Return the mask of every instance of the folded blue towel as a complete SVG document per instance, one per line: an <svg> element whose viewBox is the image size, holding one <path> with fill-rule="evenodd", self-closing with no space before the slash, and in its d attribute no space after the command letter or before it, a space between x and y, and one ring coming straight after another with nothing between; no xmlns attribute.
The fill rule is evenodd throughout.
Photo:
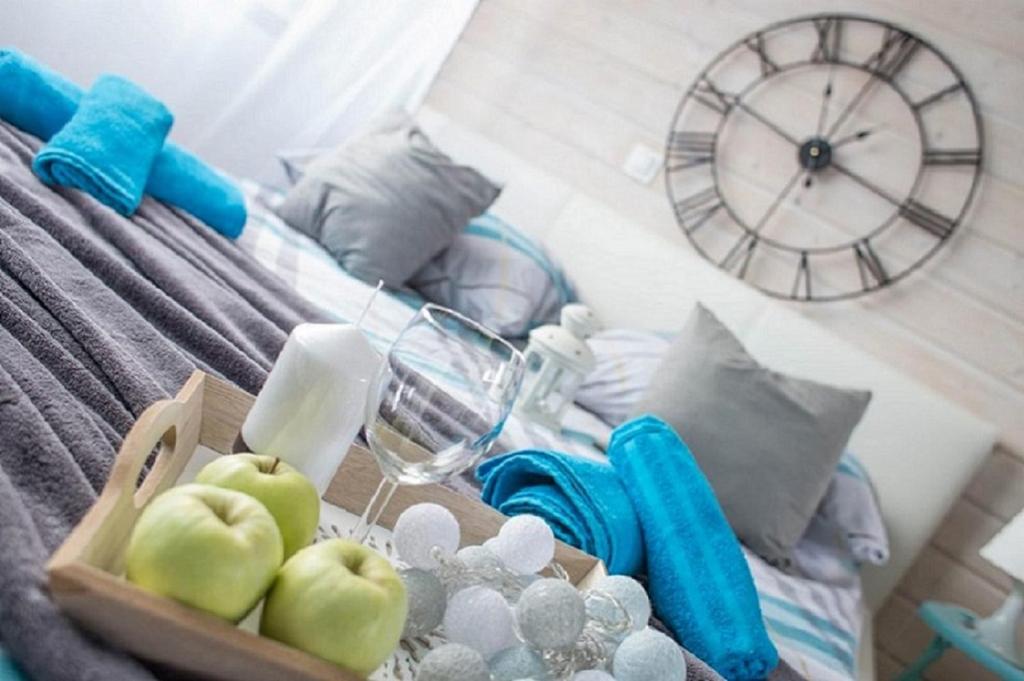
<svg viewBox="0 0 1024 681"><path fill-rule="evenodd" d="M656 614L672 631L679 642L730 681L763 680L778 664L778 654L766 632L754 583L735 534L730 528L710 486L686 445L666 423L652 416L643 416L620 426L613 432L608 450L610 461L632 500L643 529L650 593Z"/></svg>
<svg viewBox="0 0 1024 681"><path fill-rule="evenodd" d="M157 199L186 211L229 238L236 238L242 232L247 216L244 198L236 184L181 147L168 142L154 163L144 191ZM0 118L45 141L58 132L73 116L83 95L79 87L32 59L13 49L0 49Z"/></svg>
<svg viewBox="0 0 1024 681"><path fill-rule="evenodd" d="M610 466L551 451L539 450L521 450L485 461L477 469L477 477L483 482L482 497L485 502L507 515L534 514L548 522L558 539L602 559L612 574L636 574L643 566L643 554L640 527L636 514L620 481Z"/></svg>
<svg viewBox="0 0 1024 681"><path fill-rule="evenodd" d="M132 215L141 202L145 186L154 162L173 123L173 116L162 103L128 80L112 75L100 76L81 100L77 111L70 120L35 156L32 167L36 175L47 184L69 186L86 192L123 215Z"/></svg>

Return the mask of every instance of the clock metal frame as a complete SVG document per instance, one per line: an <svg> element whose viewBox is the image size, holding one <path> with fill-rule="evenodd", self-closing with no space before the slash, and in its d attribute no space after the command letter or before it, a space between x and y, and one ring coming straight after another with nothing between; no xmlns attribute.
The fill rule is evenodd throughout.
<svg viewBox="0 0 1024 681"><path fill-rule="evenodd" d="M954 63L938 48L897 24L858 14L830 13L803 16L776 22L738 40L716 56L698 75L677 106L666 142L664 170L666 190L681 229L698 252L713 264L745 280L754 253L760 244L797 255L793 284L789 293L748 282L771 296L790 300L814 302L844 300L861 296L893 285L924 265L956 232L977 195L984 159L984 138L982 121L972 89ZM795 246L762 234L744 222L722 194L717 163L718 139L731 114L738 109L746 112L795 146L798 165L810 174L832 167L894 205L893 213L876 227L845 242L823 246ZM820 134L799 140L756 112L743 99L754 90L780 74L798 69L845 66L867 73L869 77L828 133L837 131L864 94L880 80L895 91L913 116L921 151L916 173L905 198L894 196L835 161L832 142ZM930 146L922 112L958 92L967 98L976 134L977 148L943 148ZM953 218L914 199L929 166L974 166L974 172L958 212ZM874 250L870 241L902 218L914 224L932 236L936 242L914 261L895 272ZM922 47L938 58L953 77L953 83L916 100L897 85L896 77ZM839 253L849 251L859 272L860 288L825 294L812 288L811 263L815 255ZM806 59L780 64L771 57L764 36L802 24L810 24L817 33L817 43ZM737 92L723 91L709 75L730 56L750 50L758 57L761 74ZM696 239L694 234L721 209L743 232L724 258L712 257ZM841 55L842 29L846 22L862 22L878 27L883 37L880 47L863 62L844 60ZM706 163L711 165L712 186L684 197L677 197L673 185L674 175ZM699 103L721 115L714 131L688 131L679 125L688 104Z"/></svg>

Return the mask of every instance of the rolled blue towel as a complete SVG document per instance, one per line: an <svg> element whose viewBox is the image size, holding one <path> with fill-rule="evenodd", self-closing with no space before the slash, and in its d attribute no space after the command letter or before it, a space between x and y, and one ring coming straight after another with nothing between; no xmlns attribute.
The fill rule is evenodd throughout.
<svg viewBox="0 0 1024 681"><path fill-rule="evenodd" d="M608 450L609 457L633 503L643 529L649 581L648 586L656 614L672 630L678 642L708 664L729 681L759 681L766 678L778 664L778 654L765 629L753 580L734 532L730 528L710 486L686 445L666 423L652 416L644 416L621 425L613 432Z"/></svg>
<svg viewBox="0 0 1024 681"><path fill-rule="evenodd" d="M237 185L206 163L185 149L169 142L157 157L145 191L156 199L184 210L229 238L236 239L242 232L247 219L247 211L244 197Z"/></svg>
<svg viewBox="0 0 1024 681"><path fill-rule="evenodd" d="M637 516L617 476L610 466L551 451L541 450L521 450L485 461L477 469L477 477L483 482L482 497L485 502L507 515L533 514L543 518L552 528L558 539L603 560L612 574L635 574L643 567L643 549Z"/></svg>
<svg viewBox="0 0 1024 681"><path fill-rule="evenodd" d="M80 88L40 63L16 50L0 48L0 118L45 141L50 139L55 134L71 119L78 107L82 92Z"/></svg>
<svg viewBox="0 0 1024 681"><path fill-rule="evenodd" d="M154 163L145 186L145 194L186 211L229 238L236 238L241 233L247 218L244 197L236 184L180 146L167 142ZM83 96L82 89L59 74L14 49L0 49L0 118L45 141L50 140L74 115Z"/></svg>
<svg viewBox="0 0 1024 681"><path fill-rule="evenodd" d="M128 80L112 75L102 75L81 100L78 109L71 119L35 156L32 167L36 175L47 184L69 186L86 192L123 215L131 215L138 208L151 170L173 122L173 116L162 103Z"/></svg>

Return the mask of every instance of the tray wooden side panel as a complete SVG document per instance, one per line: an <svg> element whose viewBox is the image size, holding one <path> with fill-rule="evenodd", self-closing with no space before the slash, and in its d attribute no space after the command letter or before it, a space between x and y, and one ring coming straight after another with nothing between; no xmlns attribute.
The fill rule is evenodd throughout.
<svg viewBox="0 0 1024 681"><path fill-rule="evenodd" d="M147 502L158 493L172 486L197 445L202 418L204 374L197 372L188 381L174 400L163 400L153 404L143 413L125 439L115 461L108 481L95 504L50 559L47 568L51 573L72 564L86 564L116 575L123 571L123 553L134 524ZM136 485L145 462L158 443L160 451L142 485L136 490Z"/></svg>
<svg viewBox="0 0 1024 681"><path fill-rule="evenodd" d="M61 592L60 604L63 610L105 640L131 651L136 656L219 681L362 681L361 677L296 649L238 628L223 620L145 591L98 569L79 564L65 567L50 576L51 589Z"/></svg>

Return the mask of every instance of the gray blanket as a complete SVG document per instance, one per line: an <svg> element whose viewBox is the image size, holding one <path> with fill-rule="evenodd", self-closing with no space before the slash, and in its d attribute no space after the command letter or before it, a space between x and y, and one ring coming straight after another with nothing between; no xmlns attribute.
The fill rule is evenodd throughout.
<svg viewBox="0 0 1024 681"><path fill-rule="evenodd" d="M252 391L257 391L292 326L303 320L326 320L323 315L235 246L202 225L147 198L135 218L128 221L76 190L49 190L32 175L28 165L38 142L0 123L0 548L0 642L36 681L110 681L153 678L151 672L127 656L105 648L76 629L56 609L46 594L43 564L93 502L106 479L120 440L140 413L154 401L173 394L197 366Z"/></svg>
<svg viewBox="0 0 1024 681"><path fill-rule="evenodd" d="M28 169L38 142L0 122L0 643L35 681L115 681L174 677L171 671L151 669L87 636L61 615L47 596L43 564L97 498L123 436L149 404L174 394L196 367L224 378L256 394L292 326L302 321L331 321L235 245L186 216L147 198L130 221L75 190L49 190ZM424 415L438 433L463 429L472 414L454 407ZM688 681L721 681L721 677L690 655ZM469 478L453 485L463 493L474 494Z"/></svg>

